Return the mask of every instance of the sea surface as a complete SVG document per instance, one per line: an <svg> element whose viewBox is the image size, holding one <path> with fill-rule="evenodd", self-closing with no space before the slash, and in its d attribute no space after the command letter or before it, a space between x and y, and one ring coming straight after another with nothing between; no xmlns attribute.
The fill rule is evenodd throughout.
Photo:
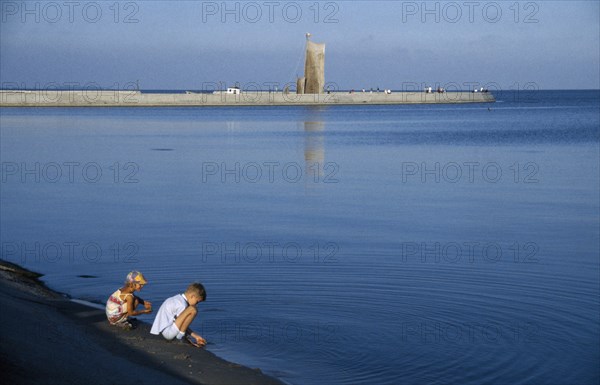
<svg viewBox="0 0 600 385"><path fill-rule="evenodd" d="M49 286L73 297L103 303L132 269L141 270L150 283L139 294L157 307L166 298L180 292L194 280L204 283L208 295L193 326L210 341L208 349L223 357L262 370L291 384L594 384L599 381L600 137L600 91L497 92L495 104L369 106L202 108L0 108L0 144L2 168L0 207L2 258L42 273Z"/></svg>

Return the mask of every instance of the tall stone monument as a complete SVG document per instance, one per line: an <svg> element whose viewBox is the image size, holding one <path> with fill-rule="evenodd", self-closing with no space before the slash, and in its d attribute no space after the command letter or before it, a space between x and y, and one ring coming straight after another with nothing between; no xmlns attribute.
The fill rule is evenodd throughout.
<svg viewBox="0 0 600 385"><path fill-rule="evenodd" d="M304 77L297 78L297 94L318 94L324 92L325 82L324 70L325 60L325 44L321 43L315 43L310 40L310 33L306 33L306 52L304 72Z"/></svg>

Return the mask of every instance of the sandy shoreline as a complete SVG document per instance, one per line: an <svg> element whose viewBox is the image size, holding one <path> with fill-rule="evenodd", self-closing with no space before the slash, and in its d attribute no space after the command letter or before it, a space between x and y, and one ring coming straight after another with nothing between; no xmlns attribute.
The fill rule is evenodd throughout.
<svg viewBox="0 0 600 385"><path fill-rule="evenodd" d="M76 303L46 287L37 279L40 275L0 260L0 321L3 326L0 339L0 358L4 383L21 384L109 384L128 383L149 384L211 384L220 385L265 384L282 385L280 381L262 374L258 369L252 369L228 362L203 349L199 349L182 342L169 342L160 337L149 334L150 325L141 322L136 330L127 331L111 327L107 322L103 311Z"/></svg>

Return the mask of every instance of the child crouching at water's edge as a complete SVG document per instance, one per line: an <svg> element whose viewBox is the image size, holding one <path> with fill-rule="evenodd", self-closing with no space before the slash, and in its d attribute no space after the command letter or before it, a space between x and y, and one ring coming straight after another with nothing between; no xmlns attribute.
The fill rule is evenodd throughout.
<svg viewBox="0 0 600 385"><path fill-rule="evenodd" d="M110 324L127 329L133 328L130 317L141 314L151 313L153 307L149 301L145 301L139 297L135 296L134 293L141 290L147 282L143 275L137 271L132 271L127 275L124 286L113 293L106 302L106 314ZM140 305L144 306L144 310L135 310Z"/></svg>
<svg viewBox="0 0 600 385"><path fill-rule="evenodd" d="M191 283L183 294L178 294L165 300L159 309L151 329L150 333L156 335L162 334L165 339L172 340L176 338L181 340L185 337L188 342L197 347L205 346L206 340L189 328L197 313L196 305L206 299L206 292L202 284L198 283Z"/></svg>

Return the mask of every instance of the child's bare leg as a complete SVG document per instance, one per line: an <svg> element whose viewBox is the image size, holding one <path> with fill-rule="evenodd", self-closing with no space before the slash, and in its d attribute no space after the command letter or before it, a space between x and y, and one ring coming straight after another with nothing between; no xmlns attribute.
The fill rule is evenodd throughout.
<svg viewBox="0 0 600 385"><path fill-rule="evenodd" d="M197 309L193 306L189 306L175 319L175 324L181 332L185 333L188 328L194 319L197 313Z"/></svg>

